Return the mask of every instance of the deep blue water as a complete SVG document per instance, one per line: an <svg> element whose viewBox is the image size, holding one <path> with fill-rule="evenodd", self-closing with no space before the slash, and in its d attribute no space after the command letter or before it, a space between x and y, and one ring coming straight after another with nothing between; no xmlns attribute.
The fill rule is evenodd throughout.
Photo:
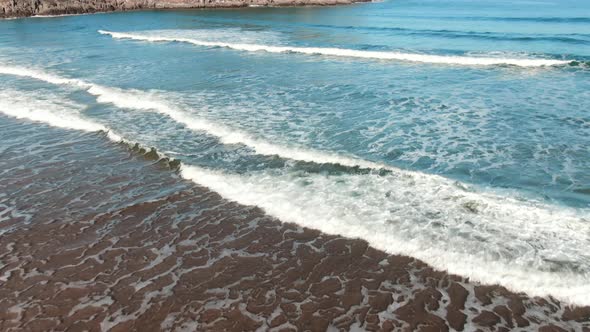
<svg viewBox="0 0 590 332"><path fill-rule="evenodd" d="M416 256L441 268L483 279L495 269L489 266L476 273L468 259L523 267L515 275L498 281L522 290L537 286L568 299L588 291L590 220L590 2L582 0L475 1L457 0L402 0L334 7L286 8L247 8L236 10L149 11L0 21L0 109L5 115L72 129L92 130L105 129L183 160L185 176L239 202L261 206L274 216L330 232L361 237L382 249ZM528 268L548 273L546 284L527 286ZM409 244L398 242L394 239L413 239Z"/></svg>

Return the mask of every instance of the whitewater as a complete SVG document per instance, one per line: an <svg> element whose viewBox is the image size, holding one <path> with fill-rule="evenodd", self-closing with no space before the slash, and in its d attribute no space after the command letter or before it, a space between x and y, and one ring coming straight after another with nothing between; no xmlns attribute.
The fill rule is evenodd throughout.
<svg viewBox="0 0 590 332"><path fill-rule="evenodd" d="M441 176L401 169L351 156L316 150L301 146L293 147L269 142L226 125L199 118L181 106L142 90L117 88L65 77L38 69L2 64L0 74L27 78L86 92L99 103L113 105L121 112L154 113L163 115L192 130L216 137L225 145L238 144L248 146L258 154L273 155L288 159L322 164L331 163L345 166L387 170L386 175L375 171L361 174L347 173L335 176L318 173L307 174L287 168L263 170L241 174L208 169L186 160L179 173L185 178L216 191L226 198L243 204L260 206L269 214L285 222L292 222L328 233L367 240L372 246L392 254L401 254L421 259L435 268L468 277L486 284L500 284L512 290L540 296L550 295L569 303L588 305L590 258L585 250L590 232L590 213L586 210L554 205L455 181ZM108 123L92 121L84 113L85 106L69 101L67 95L58 94L37 99L24 92L9 90L1 94L0 111L9 116L75 130L108 132L114 143L126 139L125 133L114 134ZM182 154L188 151L173 151Z"/></svg>

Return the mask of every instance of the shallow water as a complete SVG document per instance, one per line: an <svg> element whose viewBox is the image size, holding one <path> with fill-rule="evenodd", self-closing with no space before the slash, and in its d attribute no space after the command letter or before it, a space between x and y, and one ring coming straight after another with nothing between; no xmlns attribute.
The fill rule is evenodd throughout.
<svg viewBox="0 0 590 332"><path fill-rule="evenodd" d="M260 206L272 216L330 233L362 238L378 249L420 258L433 266L488 283L496 283L534 295L552 295L572 303L589 304L590 258L586 249L590 244L590 69L590 21L582 14L590 11L587 2L571 1L395 1L329 8L261 8L118 13L50 18L30 18L0 22L0 110L5 116L81 131L109 131L114 143L122 138L149 146L183 161L181 175L240 203ZM0 149L8 149L15 133L1 131Z"/></svg>

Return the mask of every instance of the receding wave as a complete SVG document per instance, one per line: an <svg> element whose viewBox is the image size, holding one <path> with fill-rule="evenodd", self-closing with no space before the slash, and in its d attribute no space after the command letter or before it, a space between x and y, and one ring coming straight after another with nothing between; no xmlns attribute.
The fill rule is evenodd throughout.
<svg viewBox="0 0 590 332"><path fill-rule="evenodd" d="M110 36L117 39L126 39L139 40L153 42L180 42L209 47L223 47L243 51L253 52L262 51L273 53L297 53L311 55L320 55L341 57L375 59L384 60L393 60L424 63L456 65L481 66L506 65L510 65L522 67L537 67L563 65L567 64L572 61L566 60L521 58L502 58L484 57L450 56L395 52L356 50L352 49L309 47L279 46L256 44L234 43L202 40L177 36L169 36L144 33L127 33L98 30L99 33Z"/></svg>
<svg viewBox="0 0 590 332"><path fill-rule="evenodd" d="M391 253L407 255L421 259L434 267L490 284L498 284L533 295L550 295L567 302L582 305L590 304L586 295L590 292L590 257L586 249L589 245L590 214L587 210L565 208L487 191L476 191L463 184L438 176L388 167L387 174L367 173L331 175L304 172L287 168L265 170L241 175L214 171L192 165L181 165L180 174L185 178L210 188L227 198L244 204L261 206L268 214L287 222L292 222L329 233L365 239L373 246ZM48 78L55 84L64 84L85 89L103 103L111 103L119 107L160 112L196 130L212 130L227 144L251 144L255 150L318 163L333 163L379 167L385 166L354 158L299 148L291 149L258 140L219 125L199 120L178 108L139 90L122 90L49 74L39 71L0 68L0 72L17 72L38 79ZM55 126L86 131L110 131L107 127L83 118L79 113L81 107L54 100L38 99L10 91L1 96L0 110L9 115L47 123ZM153 154L155 160L161 157L154 151L131 144L132 148L145 155Z"/></svg>

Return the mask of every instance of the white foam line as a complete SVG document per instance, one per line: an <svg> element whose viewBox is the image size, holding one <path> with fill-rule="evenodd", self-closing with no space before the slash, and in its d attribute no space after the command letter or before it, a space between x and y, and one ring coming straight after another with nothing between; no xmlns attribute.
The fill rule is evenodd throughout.
<svg viewBox="0 0 590 332"><path fill-rule="evenodd" d="M39 80L58 85L68 85L77 86L83 88L88 88L92 85L77 79L73 79L65 78L34 69L27 68L16 66L10 66L0 65L0 74L3 74L16 76L33 78Z"/></svg>
<svg viewBox="0 0 590 332"><path fill-rule="evenodd" d="M94 15L99 14L103 14L106 12L95 12L91 13L85 13L67 14L47 15L35 15L29 17L31 18L57 18L64 17L79 16Z"/></svg>
<svg viewBox="0 0 590 332"><path fill-rule="evenodd" d="M41 71L27 68L0 65L0 73L33 78L55 84L62 84L84 89L89 93L97 97L97 101L101 103L110 103L118 107L148 111L153 111L168 116L175 121L184 125L191 130L202 131L218 138L222 144L240 144L252 148L257 154L271 156L275 155L287 159L324 164L339 164L345 166L389 170L401 175L408 174L418 174L442 181L447 181L447 179L438 175L426 174L413 171L404 170L384 164L365 160L351 156L344 156L339 154L305 148L285 146L268 142L255 138L248 134L226 126L195 117L143 91L137 90L124 90L91 83L76 79L65 78ZM462 185L467 189L467 185Z"/></svg>
<svg viewBox="0 0 590 332"><path fill-rule="evenodd" d="M265 174L235 175L212 171L184 164L181 169L182 176L219 193L225 197L243 204L261 206L268 214L287 222L292 222L328 233L367 240L375 248L394 254L400 254L418 258L437 269L468 277L486 284L500 284L512 290L540 296L551 295L570 304L590 305L590 283L587 275L567 272L548 272L526 267L532 262L537 265L538 256L519 258L512 265L503 260L493 260L480 248L450 244L443 239L439 234L435 232L436 241L429 240L423 221L429 222L428 213L442 213L449 229L470 229L469 220L475 220L464 207L464 203L474 203L483 210L476 217L480 225L477 230L483 234L496 234L487 229L506 235L525 237L517 240L516 245L535 239L541 244L562 245L556 249L556 254L569 254L577 258L587 242L588 226L574 210L543 206L483 192L477 194L459 189L454 181L438 176L384 167L395 171L387 177L353 175L342 178L353 185L344 188L342 183L321 175L310 175L313 183L302 186L292 179L281 175ZM162 112L194 129L214 131L226 142L247 143L264 152L321 163L330 162L353 166L377 167L381 165L362 160L300 149L287 149L246 137L229 129L195 119L164 103L150 98L144 92L120 90L22 68L0 66L0 73L31 77L55 84L64 84L86 89L102 102L114 103L118 106ZM59 106L49 109L34 98L16 104L10 101L15 95L8 93L0 99L0 110L8 115L47 123L54 126L86 131L107 131L111 140L118 142L124 139L102 125L82 118ZM391 227L398 227L399 233L391 231ZM361 200L358 196L357 191L363 192Z"/></svg>
<svg viewBox="0 0 590 332"><path fill-rule="evenodd" d="M370 51L335 48L305 47L277 46L253 44L218 42L214 42L195 39L176 37L156 36L98 30L99 34L108 35L117 39L129 39L153 42L181 42L188 43L200 46L215 47L222 47L249 52L264 51L272 53L298 53L312 55L324 55L329 56L403 61L438 64L477 66L510 65L524 67L537 67L563 65L570 63L572 61L548 59L528 59L452 56L433 55L410 53L375 51Z"/></svg>
<svg viewBox="0 0 590 332"><path fill-rule="evenodd" d="M282 146L251 137L249 134L218 124L202 119L198 119L175 107L153 97L148 93L137 90L124 90L91 83L76 79L65 78L41 71L27 68L0 65L0 74L7 74L16 76L32 78L54 84L71 86L83 89L97 97L97 101L101 103L110 103L121 108L137 109L147 111L154 111L168 116L174 120L185 125L190 130L203 131L213 136L218 137L223 144L240 144L250 147L257 153L263 155L276 155L284 158L303 161L321 163L332 163L352 167L357 166L367 168L390 168L389 166L351 157L347 157L335 154L293 147Z"/></svg>
<svg viewBox="0 0 590 332"><path fill-rule="evenodd" d="M175 107L153 98L144 92L133 90L127 91L95 85L87 91L97 97L98 102L111 103L119 107L157 112L168 116L175 121L183 124L191 130L202 131L219 138L222 144L241 144L251 148L259 155L276 155L284 158L302 161L321 163L332 163L352 167L358 166L368 168L391 168L387 166L360 159L324 152L278 145L254 138L248 134L225 126L194 117Z"/></svg>
<svg viewBox="0 0 590 332"><path fill-rule="evenodd" d="M451 215L443 222L452 224L457 219L461 219L460 202L452 202L445 200L446 195L459 195L459 191L449 183L435 183L428 179L417 179L417 187L394 188L395 180L385 183L377 182L380 190L399 190L403 196L408 190L425 191L414 195L412 200L401 199L393 205L402 208L395 214L387 210L388 206L375 195L365 197L347 196L338 192L361 191L369 185L368 191L374 190L366 176L353 176L338 181L348 181L354 177L358 179L355 188L343 188L341 184L322 176L313 176L307 181L319 182L316 186L306 189L308 184L298 185L293 179L270 175L234 175L183 164L180 171L183 177L217 192L226 198L245 205L260 206L268 214L280 220L319 230L327 234L364 239L373 247L391 254L403 255L420 259L435 269L466 277L473 281L491 285L499 284L515 292L524 292L531 296L552 296L566 303L581 305L590 305L590 281L587 275L568 272L549 272L521 265L518 257L513 261L492 258L474 244L464 248L459 244L447 243L454 240L443 233L436 242L421 233L427 230L418 219L422 217L416 210L431 209L430 204L438 205L434 210ZM485 202L491 205L482 217L482 223L488 222L486 214L499 215L509 228L512 217L524 225L522 231L526 233L531 229L543 236L556 232L550 224L554 219L569 225L564 228L578 227L580 232L589 229L567 211L558 212L542 209L513 201L473 194L479 202ZM396 218L397 213L399 218L407 218L406 222L399 220L394 223L388 222L389 218ZM543 219L540 223L531 218L536 216ZM423 189L422 184L433 187ZM505 206L510 212L503 213ZM424 202L419 201L424 196Z"/></svg>
<svg viewBox="0 0 590 332"><path fill-rule="evenodd" d="M44 123L54 127L90 132L102 131L106 133L108 138L114 142L120 142L124 139L103 125L80 117L76 112L72 112L71 108L76 107L73 105L63 105L42 99L31 100L26 96L16 91L0 91L0 113L19 119L26 119L31 121Z"/></svg>

